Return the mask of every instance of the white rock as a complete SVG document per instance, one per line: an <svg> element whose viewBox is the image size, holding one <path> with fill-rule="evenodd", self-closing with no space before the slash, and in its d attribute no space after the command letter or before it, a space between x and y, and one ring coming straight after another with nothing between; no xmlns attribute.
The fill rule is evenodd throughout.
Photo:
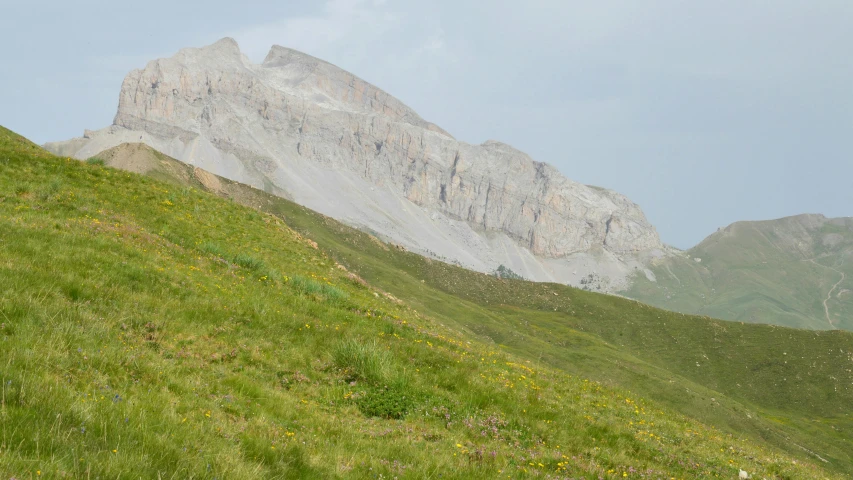
<svg viewBox="0 0 853 480"><path fill-rule="evenodd" d="M172 58L151 61L144 69L131 71L123 82L114 125L71 141L45 145L49 148L84 159L123 142L144 142L171 156L217 174L267 190L422 253L428 251L472 269L489 272L502 264L529 279L569 283L597 270L611 288L622 288L628 275L664 250L656 231L636 204L616 192L571 181L548 164L537 162L511 146L491 140L477 146L461 142L379 88L324 61L284 47L273 46L263 63L257 66L242 55L235 41L227 38L207 47L183 49Z"/></svg>

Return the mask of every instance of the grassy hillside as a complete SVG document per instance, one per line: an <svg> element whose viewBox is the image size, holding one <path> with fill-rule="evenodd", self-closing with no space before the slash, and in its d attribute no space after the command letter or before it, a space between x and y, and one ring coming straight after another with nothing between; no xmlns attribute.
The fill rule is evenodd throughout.
<svg viewBox="0 0 853 480"><path fill-rule="evenodd" d="M790 454L753 438L729 434L681 415L661 403L536 362L460 330L365 282L277 218L203 192L76 160L54 157L8 131L0 131L0 473L8 478L492 478L536 476L555 478L732 478L741 467L759 478L831 478L837 467ZM619 352L591 335L577 331L578 341ZM389 248L359 235L383 251Z"/></svg>
<svg viewBox="0 0 853 480"><path fill-rule="evenodd" d="M509 352L539 365L628 390L724 431L740 434L754 442L772 445L800 458L809 458L836 470L850 472L853 467L849 406L853 400L853 356L853 336L840 332L813 332L713 320L661 311L628 300L585 292L562 286L496 279L411 254L290 202L224 179L210 180L209 175L162 156L150 154L144 171L159 178L170 177L174 184L197 185L202 182L212 191L275 215L291 227L314 240L330 256L370 282L432 318L502 352ZM116 160L138 154L137 147L123 146L109 156Z"/></svg>
<svg viewBox="0 0 853 480"><path fill-rule="evenodd" d="M770 323L801 328L853 330L853 218L828 219L818 215L802 215L770 221L752 222L738 222L712 235L681 257L669 258L652 267L657 282L650 282L643 276L637 278L631 290L624 292L627 296L668 309L748 322Z"/></svg>

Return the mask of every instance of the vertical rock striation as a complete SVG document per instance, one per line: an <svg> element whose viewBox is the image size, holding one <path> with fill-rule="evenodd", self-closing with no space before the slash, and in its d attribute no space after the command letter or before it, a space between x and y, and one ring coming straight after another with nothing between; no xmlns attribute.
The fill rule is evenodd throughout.
<svg viewBox="0 0 853 480"><path fill-rule="evenodd" d="M124 141L142 141L170 155L213 172L288 197L331 216L356 224L412 249L487 272L503 264L529 278L576 283L587 273L601 270L617 282L650 256L664 250L656 231L637 205L619 193L572 182L548 164L537 162L509 145L491 140L476 146L457 140L384 91L327 62L287 48L274 45L261 65L252 64L240 51L235 41L227 38L207 47L182 50L172 58L151 61L144 69L131 71L123 82L113 127L89 134L89 141L75 153L85 157ZM54 144L47 147L68 150L67 144Z"/></svg>

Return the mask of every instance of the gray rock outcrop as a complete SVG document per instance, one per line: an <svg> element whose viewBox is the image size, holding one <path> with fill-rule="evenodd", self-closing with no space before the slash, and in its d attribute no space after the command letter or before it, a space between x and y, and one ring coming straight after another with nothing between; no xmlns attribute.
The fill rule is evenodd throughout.
<svg viewBox="0 0 853 480"><path fill-rule="evenodd" d="M114 125L98 132L87 132L85 138L45 145L52 150L85 158L123 142L143 142L171 156L221 175L292 199L322 213L366 229L413 250L488 273L503 264L526 278L576 284L592 272L608 280L616 289L628 274L664 250L656 231L636 204L617 192L572 182L548 164L538 162L508 145L492 140L476 146L457 140L384 91L331 64L288 48L274 46L260 66L252 63L240 51L234 39L224 39L208 47L184 49L171 58L152 61L144 69L131 71L123 81Z"/></svg>

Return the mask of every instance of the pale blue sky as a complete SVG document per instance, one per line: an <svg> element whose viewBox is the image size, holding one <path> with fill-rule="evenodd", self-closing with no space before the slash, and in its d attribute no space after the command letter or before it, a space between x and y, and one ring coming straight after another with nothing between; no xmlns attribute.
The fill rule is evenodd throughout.
<svg viewBox="0 0 853 480"><path fill-rule="evenodd" d="M156 57L169 56L184 46L203 46L225 36L234 36L251 59L260 61L273 43L301 50L338 65L383 88L460 139L477 144L487 139L499 139L557 167L571 179L620 191L641 205L665 242L686 249L719 227L738 220L772 218L801 213L853 216L853 3L848 0L744 0L464 1L336 0L307 2L210 0L203 2L148 0L144 2L30 0L3 6L0 21L2 72L0 76L0 123L40 143L82 135L83 128L96 129L111 124L123 75Z"/></svg>

